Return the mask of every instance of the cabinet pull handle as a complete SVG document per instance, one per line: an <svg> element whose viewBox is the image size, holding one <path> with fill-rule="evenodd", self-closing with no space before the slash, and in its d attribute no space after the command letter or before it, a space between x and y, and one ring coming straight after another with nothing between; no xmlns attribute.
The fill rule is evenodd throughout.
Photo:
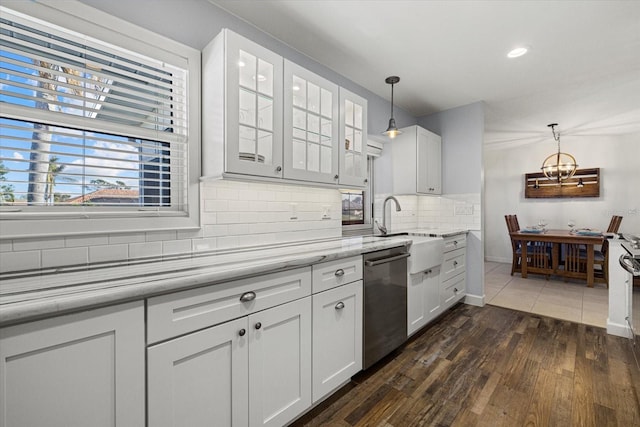
<svg viewBox="0 0 640 427"><path fill-rule="evenodd" d="M344 276L345 273L343 269L339 269L337 270L336 270L334 274L335 274L335 276L339 277Z"/></svg>
<svg viewBox="0 0 640 427"><path fill-rule="evenodd" d="M339 175L337 173L334 177L335 180L338 180L339 179Z"/></svg>
<svg viewBox="0 0 640 427"><path fill-rule="evenodd" d="M335 307L336 310L340 310L344 308L345 306L345 304L341 301L342 302L338 302Z"/></svg>
<svg viewBox="0 0 640 427"><path fill-rule="evenodd" d="M245 335L246 334L246 330L244 328L242 329L238 332L239 336L241 336L241 337Z"/></svg>
<svg viewBox="0 0 640 427"><path fill-rule="evenodd" d="M458 262L454 260L453 263L454 266L457 266L458 264Z"/></svg>
<svg viewBox="0 0 640 427"><path fill-rule="evenodd" d="M424 273L424 274L428 274L432 273L432 271L430 268L428 271L427 269Z"/></svg>
<svg viewBox="0 0 640 427"><path fill-rule="evenodd" d="M241 295L240 300L242 302L248 302L253 301L256 297L256 296L255 292L251 291L249 292L247 292Z"/></svg>
<svg viewBox="0 0 640 427"><path fill-rule="evenodd" d="M258 321L255 325L255 329L258 330L262 327L262 324L259 322Z"/></svg>
<svg viewBox="0 0 640 427"><path fill-rule="evenodd" d="M457 246L458 245L458 241L456 240L453 241L454 246Z"/></svg>
<svg viewBox="0 0 640 427"><path fill-rule="evenodd" d="M275 170L277 171L275 172L280 172L282 171L282 167L281 166L277 166Z"/></svg>

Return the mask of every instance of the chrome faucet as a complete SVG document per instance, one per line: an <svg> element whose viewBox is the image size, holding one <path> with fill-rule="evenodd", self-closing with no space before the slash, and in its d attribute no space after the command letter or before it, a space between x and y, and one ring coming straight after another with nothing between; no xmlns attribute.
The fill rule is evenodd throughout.
<svg viewBox="0 0 640 427"><path fill-rule="evenodd" d="M397 212L401 211L401 207L397 199L393 196L389 196L384 200L383 205L383 223L381 226L376 220L375 223L376 225L380 231L383 235L386 235L388 231L387 229L386 222L386 208L387 202L392 199L395 203L396 207L396 212Z"/></svg>

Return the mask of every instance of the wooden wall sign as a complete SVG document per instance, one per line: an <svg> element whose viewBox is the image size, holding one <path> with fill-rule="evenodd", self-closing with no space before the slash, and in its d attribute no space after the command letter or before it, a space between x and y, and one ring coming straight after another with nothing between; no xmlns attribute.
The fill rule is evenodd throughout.
<svg viewBox="0 0 640 427"><path fill-rule="evenodd" d="M600 168L592 168L590 169L577 169L573 177L567 180L563 180L561 184L554 180L549 180L542 172L525 174L525 198L567 198L590 197L600 197Z"/></svg>

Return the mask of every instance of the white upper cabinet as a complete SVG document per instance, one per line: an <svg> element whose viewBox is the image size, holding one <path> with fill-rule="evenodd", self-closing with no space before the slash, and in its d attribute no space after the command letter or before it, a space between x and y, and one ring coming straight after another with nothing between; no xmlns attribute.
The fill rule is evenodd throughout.
<svg viewBox="0 0 640 427"><path fill-rule="evenodd" d="M224 173L232 173L282 178L283 72L283 58L253 42L225 29L203 51L203 171L205 175L220 175Z"/></svg>
<svg viewBox="0 0 640 427"><path fill-rule="evenodd" d="M284 178L326 183L338 183L338 160L339 152L338 147L339 89L337 85L285 59L284 69Z"/></svg>
<svg viewBox="0 0 640 427"><path fill-rule="evenodd" d="M203 161L202 169L205 176L218 176L282 178L289 180L362 187L366 185L366 155L367 101L310 71L255 43L229 30L225 29L203 49L202 145Z"/></svg>
<svg viewBox="0 0 640 427"><path fill-rule="evenodd" d="M367 100L343 88L340 88L340 133L339 138L340 164L339 183L343 185L361 187L366 185L367 181Z"/></svg>
<svg viewBox="0 0 640 427"><path fill-rule="evenodd" d="M388 143L391 149L393 186L391 191L395 194L441 194L441 137L421 127L415 125L401 129L403 133Z"/></svg>

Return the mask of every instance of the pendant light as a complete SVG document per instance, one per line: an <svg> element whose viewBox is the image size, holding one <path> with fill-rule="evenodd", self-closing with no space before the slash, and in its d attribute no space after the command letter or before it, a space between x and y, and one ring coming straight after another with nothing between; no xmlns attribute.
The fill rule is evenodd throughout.
<svg viewBox="0 0 640 427"><path fill-rule="evenodd" d="M558 151L545 159L541 168L545 176L549 179L558 181L559 185L564 180L571 178L574 174L578 166L574 157L567 153L562 153L560 150L560 133L555 131L555 127L559 125L556 122L548 125L551 129L554 139L558 145Z"/></svg>
<svg viewBox="0 0 640 427"><path fill-rule="evenodd" d="M401 79L397 76L390 76L385 79L386 83L391 85L391 116L389 120L389 124L387 130L382 134L387 136L392 139L403 132L397 128L395 120L393 116L393 90L394 84L398 83Z"/></svg>

